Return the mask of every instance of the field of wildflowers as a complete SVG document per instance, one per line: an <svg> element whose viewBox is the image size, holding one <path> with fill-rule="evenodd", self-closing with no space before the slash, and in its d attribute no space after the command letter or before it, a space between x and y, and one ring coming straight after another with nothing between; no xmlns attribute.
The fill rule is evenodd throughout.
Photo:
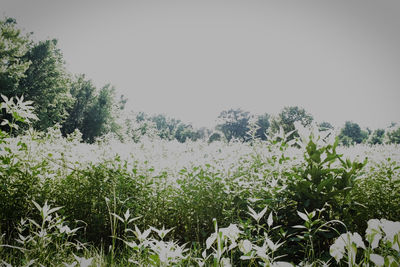
<svg viewBox="0 0 400 267"><path fill-rule="evenodd" d="M363 145L339 147L336 138L326 139L319 137L320 133L298 128L301 138L286 143L284 133L266 141L255 139L249 142L179 142L143 138L140 142L122 143L110 136L98 140L93 144L82 143L79 131L64 138L57 126L44 133L27 129L24 134L13 138L10 133L0 132L0 265L9 266L400 266L400 151L398 145ZM27 123L35 117L29 114L29 104L13 110L9 108L15 120L4 122L14 129L17 122Z"/></svg>

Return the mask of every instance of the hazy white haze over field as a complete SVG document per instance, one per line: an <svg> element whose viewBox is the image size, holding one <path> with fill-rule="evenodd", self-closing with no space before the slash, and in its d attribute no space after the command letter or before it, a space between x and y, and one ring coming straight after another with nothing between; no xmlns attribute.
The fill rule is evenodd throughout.
<svg viewBox="0 0 400 267"><path fill-rule="evenodd" d="M346 120L352 120L362 126L385 127L392 121L398 122L400 117L400 0L349 0L313 1L306 0L276 1L108 1L0 0L0 15L16 18L18 25L27 32L34 31L34 39L56 38L67 62L67 69L73 73L84 73L99 86L110 83L129 99L128 108L153 113L163 113L200 126L212 126L219 113L224 109L240 107L257 114L266 112L276 114L283 106L296 105L304 107L318 121L328 121L339 126Z"/></svg>

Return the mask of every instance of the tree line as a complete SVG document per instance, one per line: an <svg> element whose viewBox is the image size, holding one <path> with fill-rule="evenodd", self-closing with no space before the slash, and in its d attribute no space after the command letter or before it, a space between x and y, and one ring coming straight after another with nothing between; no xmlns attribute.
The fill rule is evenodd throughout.
<svg viewBox="0 0 400 267"><path fill-rule="evenodd" d="M295 106L283 108L277 116L273 116L267 113L255 116L246 111L239 109L230 109L221 112L217 119L217 126L213 129L202 128L196 129L191 125L165 115L161 114L151 116L142 112L136 113L126 111L125 107L127 100L123 95L117 96L115 88L109 83L98 89L90 79L86 78L84 74L73 75L67 71L62 53L58 47L56 39L34 42L29 34L24 34L17 27L16 19L6 18L0 21L0 84L1 94L9 98L23 95L26 100L33 101L36 115L39 119L33 124L34 130L43 131L55 125L60 125L63 135L67 136L77 130L81 131L83 140L91 143L101 136L111 133L121 139L138 141L144 136L181 141L204 139L210 142L217 140L234 140L247 141L254 137L264 140L283 129L286 134L295 129L294 123L298 122L305 126L310 126L314 121L313 116L300 107ZM340 131L339 137L343 145L347 145L363 143L378 144L387 143L400 143L400 127L394 124L387 129L363 130L357 123L348 121ZM317 125L321 131L333 129L332 125L328 122L322 122ZM7 119L9 115L2 109L0 116ZM7 125L2 125L1 130L7 130ZM295 138L295 133L289 138Z"/></svg>

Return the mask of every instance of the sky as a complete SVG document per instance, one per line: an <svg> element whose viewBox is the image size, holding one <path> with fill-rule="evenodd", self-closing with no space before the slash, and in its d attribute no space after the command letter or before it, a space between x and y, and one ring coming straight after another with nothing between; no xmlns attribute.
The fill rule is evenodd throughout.
<svg viewBox="0 0 400 267"><path fill-rule="evenodd" d="M134 0L128 1L78 0L0 0L0 15L16 18L18 26L28 32L34 32L33 39L40 40L56 38L66 61L68 70L75 74L83 73L99 87L109 83L115 86L118 93L128 98L127 108L152 114L163 113L194 125L211 127L222 110L233 108L241 108L254 114L277 114L285 106L300 106L313 115L316 121L327 121L339 127L349 120L371 128L386 127L392 122L400 122L400 0L263 0L222 1L218 0Z"/></svg>

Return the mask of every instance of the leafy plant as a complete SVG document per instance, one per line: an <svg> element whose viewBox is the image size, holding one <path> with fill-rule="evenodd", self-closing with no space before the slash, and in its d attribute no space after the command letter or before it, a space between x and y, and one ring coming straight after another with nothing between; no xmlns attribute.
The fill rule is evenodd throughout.
<svg viewBox="0 0 400 267"><path fill-rule="evenodd" d="M30 124L33 120L38 120L37 116L33 113L34 109L32 106L33 102L31 101L24 101L24 97L16 97L16 102L14 102L14 98L12 96L9 100L5 95L1 95L2 100L5 101L0 104L0 109L5 109L6 113L11 114L11 121L5 118L4 117L0 125L9 127L9 136L12 136L14 128L16 130L20 129L18 123L23 123Z"/></svg>
<svg viewBox="0 0 400 267"><path fill-rule="evenodd" d="M18 261L14 262L17 264L31 264L33 263L45 265L55 264L56 262L61 263L61 261L73 251L77 251L83 248L81 243L72 242L72 238L81 227L70 229L66 223L64 217L59 216L56 212L62 208L58 207L53 208L45 202L43 206L33 201L33 203L39 213L39 220L34 220L33 218L21 219L18 228L17 226L18 236L15 240L18 245L16 246L0 245L2 246L11 248L20 252L16 253Z"/></svg>
<svg viewBox="0 0 400 267"><path fill-rule="evenodd" d="M372 219L368 221L368 226L365 237L368 242L368 246L366 246L361 236L357 233L346 232L337 238L330 248L330 253L338 263L345 260L348 266L369 266L369 264L373 263L377 266L381 266L390 267L399 266L400 262L400 222L394 222L383 219L382 220ZM359 255L357 254L360 249L363 253Z"/></svg>
<svg viewBox="0 0 400 267"><path fill-rule="evenodd" d="M400 167L399 163L389 158L387 158L376 163L371 164L366 172L357 180L353 189L351 192L351 199L355 200L359 203L358 207L354 212L354 218L356 222L351 230L363 232L367 226L366 222L371 219L376 218L385 218L394 221L400 221L400 216L398 209L400 206L400 178L399 180Z"/></svg>

